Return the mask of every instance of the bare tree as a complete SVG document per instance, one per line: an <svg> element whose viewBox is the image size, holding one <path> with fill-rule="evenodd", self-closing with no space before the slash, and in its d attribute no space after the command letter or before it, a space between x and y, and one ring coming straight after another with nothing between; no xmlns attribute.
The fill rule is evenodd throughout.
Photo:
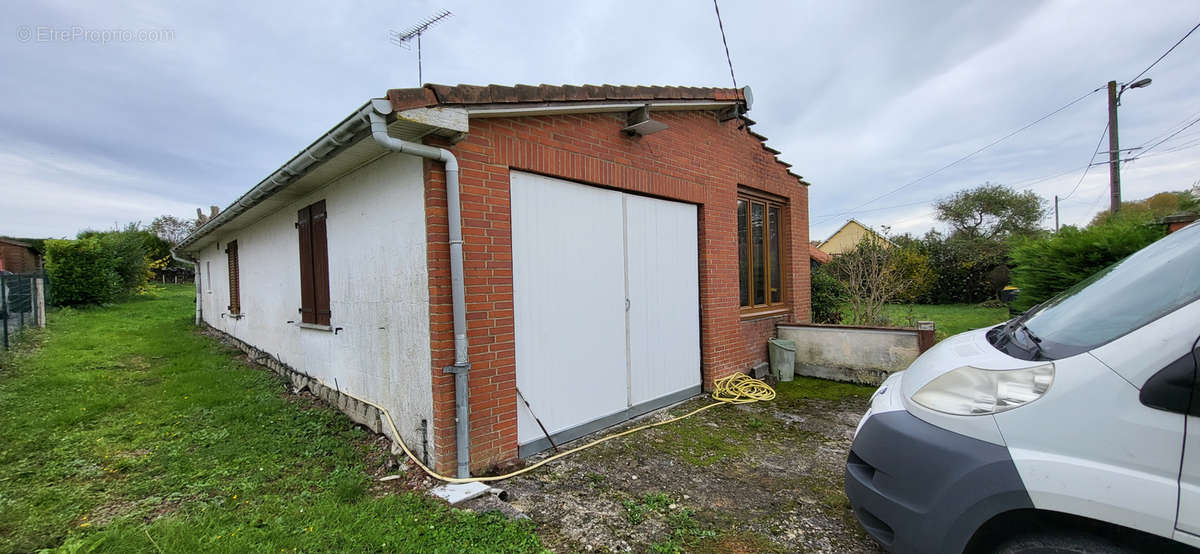
<svg viewBox="0 0 1200 554"><path fill-rule="evenodd" d="M172 246L177 245L199 226L196 221L183 219L170 215L163 215L154 219L147 229Z"/></svg>
<svg viewBox="0 0 1200 554"><path fill-rule="evenodd" d="M830 268L836 277L845 284L848 293L847 304L849 312L846 323L854 325L882 325L888 323L884 311L884 307L899 296L906 285L896 264L892 263L892 252L883 241L870 239L868 235L852 250L835 257Z"/></svg>

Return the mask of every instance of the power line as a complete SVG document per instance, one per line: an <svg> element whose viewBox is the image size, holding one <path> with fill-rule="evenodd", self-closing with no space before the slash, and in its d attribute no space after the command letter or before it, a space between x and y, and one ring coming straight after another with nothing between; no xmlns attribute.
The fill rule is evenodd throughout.
<svg viewBox="0 0 1200 554"><path fill-rule="evenodd" d="M717 0L714 0L714 8L716 13L727 60L734 89L738 88L729 50L725 34Z"/></svg>
<svg viewBox="0 0 1200 554"><path fill-rule="evenodd" d="M1095 158L1098 154L1105 137L1107 134L1109 127L1108 123L1106 122L1096 146L1093 154L1089 160L1089 164L1085 167L1079 179L1073 189L1065 196L1059 199L1060 202L1068 199L1076 192L1094 163Z"/></svg>
<svg viewBox="0 0 1200 554"><path fill-rule="evenodd" d="M1186 125L1150 146L1141 150L1136 156L1132 157L1129 161L1135 160L1143 156L1158 146L1174 137L1183 131L1200 122L1200 118L1196 118Z"/></svg>
<svg viewBox="0 0 1200 554"><path fill-rule="evenodd" d="M964 161L1045 120L1070 107L1105 88L1099 87L1044 115L1030 123L1023 126L981 147L970 153L915 179L859 205L843 213L852 213L862 207L868 205L924 180Z"/></svg>
<svg viewBox="0 0 1200 554"><path fill-rule="evenodd" d="M1133 83L1157 64L1170 53L1200 27L1200 23L1198 23L1172 46L1144 70L1132 79L1125 82L1129 83Z"/></svg>

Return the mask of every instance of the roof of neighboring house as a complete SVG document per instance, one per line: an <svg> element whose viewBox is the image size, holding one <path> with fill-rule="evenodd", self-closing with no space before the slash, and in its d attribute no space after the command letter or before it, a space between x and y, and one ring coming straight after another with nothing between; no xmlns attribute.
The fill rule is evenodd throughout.
<svg viewBox="0 0 1200 554"><path fill-rule="evenodd" d="M844 231L851 227L856 226L862 229L866 232L882 240L890 246L894 246L894 243L881 234L876 231L872 228L852 218L848 220L825 240L818 244L818 248L822 248Z"/></svg>
<svg viewBox="0 0 1200 554"><path fill-rule="evenodd" d="M370 134L365 115L372 110L382 114L379 103L390 104L389 132L398 138L417 142L431 134L449 138L469 130L469 117L510 117L583 113L621 113L648 106L655 111L693 110L726 111L728 118L740 118L748 134L758 140L764 150L775 156L780 152L765 145L766 137L749 129L755 123L744 115L750 106L752 98L747 89L660 86L572 85L539 85L489 86L427 84L419 88L393 89L387 91L386 99L368 101L229 206L197 229L175 248L179 251L193 251L203 237L233 221L240 219L240 214L251 211L261 214L286 204L273 196L297 182L303 182L301 189L345 169L329 161L340 156L356 167L377 157L381 148L359 147ZM803 186L809 185L802 177L790 171L791 165L775 157L776 161ZM336 147L325 146L326 139L335 137Z"/></svg>
<svg viewBox="0 0 1200 554"><path fill-rule="evenodd" d="M1200 213L1178 213L1163 217L1160 222L1165 224L1174 223L1188 223L1200 219Z"/></svg>
<svg viewBox="0 0 1200 554"><path fill-rule="evenodd" d="M8 244L27 248L31 249L34 247L30 244L26 243L3 237L0 237L0 242Z"/></svg>
<svg viewBox="0 0 1200 554"><path fill-rule="evenodd" d="M831 262L833 256L821 250L815 245L809 244L809 255L812 260L822 264Z"/></svg>

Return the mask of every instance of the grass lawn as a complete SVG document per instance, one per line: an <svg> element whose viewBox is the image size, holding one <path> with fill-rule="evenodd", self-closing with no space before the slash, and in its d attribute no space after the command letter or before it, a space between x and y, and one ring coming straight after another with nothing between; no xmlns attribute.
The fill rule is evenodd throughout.
<svg viewBox="0 0 1200 554"><path fill-rule="evenodd" d="M413 493L386 494L372 488L365 461L380 448L338 411L289 399L279 378L236 360L237 352L197 333L192 325L192 287L166 286L129 301L102 308L52 311L47 331L31 333L11 354L0 354L0 552L23 552L60 547L66 551L161 552L330 551L383 552L538 551L543 548L529 523L514 523L497 514L477 514L453 509Z"/></svg>
<svg viewBox="0 0 1200 554"><path fill-rule="evenodd" d="M968 304L930 305L915 304L911 305L890 305L885 309L889 319L896 325L908 326L915 325L915 321L933 321L936 325L936 336L939 340L968 330L991 326L1005 321L1011 318L1007 308L987 308Z"/></svg>
<svg viewBox="0 0 1200 554"><path fill-rule="evenodd" d="M970 304L952 304L938 305L916 304L892 304L885 307L885 313L892 325L906 327L915 326L917 321L933 321L936 325L936 339L940 340L969 330L991 326L1011 319L1007 308L988 308ZM843 307L843 313L849 320L847 308Z"/></svg>

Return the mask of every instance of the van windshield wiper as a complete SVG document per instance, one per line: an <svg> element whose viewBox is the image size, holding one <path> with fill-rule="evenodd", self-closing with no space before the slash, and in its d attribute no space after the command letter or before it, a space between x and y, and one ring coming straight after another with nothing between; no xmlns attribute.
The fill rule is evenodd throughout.
<svg viewBox="0 0 1200 554"><path fill-rule="evenodd" d="M1042 339L1038 337L1027 327L1023 321L1018 320L1014 326L1014 330L1022 330L1029 340L1031 347L1027 350L1030 355L1036 358L1042 354L1042 349L1040 345L1042 341Z"/></svg>

